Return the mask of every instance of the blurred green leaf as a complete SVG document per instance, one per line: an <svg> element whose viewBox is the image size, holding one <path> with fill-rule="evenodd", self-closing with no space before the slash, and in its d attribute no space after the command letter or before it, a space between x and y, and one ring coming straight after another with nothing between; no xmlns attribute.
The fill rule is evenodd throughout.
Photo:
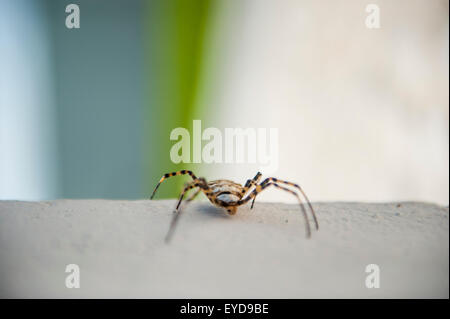
<svg viewBox="0 0 450 319"><path fill-rule="evenodd" d="M148 138L146 142L148 165L148 184L144 186L150 193L163 173L184 169L193 169L194 164L173 164L170 159L170 149L175 142L169 139L171 130L177 127L184 127L190 130L192 138L192 125L193 115L198 108L195 101L200 85L200 76L206 25L211 6L211 0L190 1L186 0L173 0L171 1L150 1L145 11L146 17L146 28L147 81L148 93L147 116ZM167 181L158 190L157 198L177 197L183 185L190 177L177 177Z"/></svg>

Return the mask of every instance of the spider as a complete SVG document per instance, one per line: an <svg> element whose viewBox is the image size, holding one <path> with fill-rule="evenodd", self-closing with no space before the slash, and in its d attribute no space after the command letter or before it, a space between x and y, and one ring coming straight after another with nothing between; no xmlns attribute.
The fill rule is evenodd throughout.
<svg viewBox="0 0 450 319"><path fill-rule="evenodd" d="M316 229L320 228L313 208L308 198L300 186L297 184L271 177L265 179L258 185L262 175L259 171L253 179L248 179L244 186L229 180L216 180L208 182L203 178L197 178L191 170L182 170L180 171L164 174L156 186L150 198L152 200L156 192L162 182L169 177L181 175L190 175L192 181L186 184L180 195L179 200L176 206L169 230L164 241L168 242L173 234L177 221L181 214L180 206L186 192L194 188L198 188L190 197L186 199L186 203L192 201L200 192L204 193L212 204L218 207L225 208L230 215L236 214L237 208L253 199L251 209L253 208L257 195L262 191L270 186L276 187L292 194L297 197L304 217L306 230L306 236L308 239L311 235L311 230L305 208L301 199L297 192L279 185L280 184L292 186L298 190L305 198L312 213ZM254 187L253 191L249 192Z"/></svg>

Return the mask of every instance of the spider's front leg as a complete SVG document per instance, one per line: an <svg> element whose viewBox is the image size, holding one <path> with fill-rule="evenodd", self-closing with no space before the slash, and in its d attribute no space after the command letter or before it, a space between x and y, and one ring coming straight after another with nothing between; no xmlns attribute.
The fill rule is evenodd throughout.
<svg viewBox="0 0 450 319"><path fill-rule="evenodd" d="M238 201L238 206L242 205L253 199L261 192L265 189L270 186L274 186L292 194L298 199L304 217L306 230L306 235L308 239L311 235L311 231L309 221L306 212L306 210L301 199L296 192L272 182L266 182L267 179L258 185L256 187L247 197Z"/></svg>
<svg viewBox="0 0 450 319"><path fill-rule="evenodd" d="M314 210L311 203L302 188L297 184L291 182L280 180L276 178L270 177L271 178L266 178L261 184L261 185L265 185L271 182L279 183L291 186L299 190L306 200L307 203L311 211L314 221L316 229L317 231L319 228L318 221ZM253 199L251 206L251 210L253 207L256 199L256 195Z"/></svg>
<svg viewBox="0 0 450 319"><path fill-rule="evenodd" d="M184 197L185 193L191 189L198 187L200 188L200 190L196 192L193 196L188 199L188 201L190 200L197 195L199 191L203 191L205 192L209 189L206 182L204 178L198 178L200 179L196 179L192 182L185 186L185 187L182 192L181 191L180 197L174 212L175 214L172 219L169 230L164 241L169 242L171 238L175 228L177 221L181 214L182 210L180 209L179 209L182 201Z"/></svg>
<svg viewBox="0 0 450 319"><path fill-rule="evenodd" d="M155 188L150 198L151 199L153 199L154 196L161 183L166 179L173 176L183 175L187 174L191 176L193 180L196 180L197 178L193 172L189 170L183 170L179 171L170 173L167 173L163 175L158 183Z"/></svg>

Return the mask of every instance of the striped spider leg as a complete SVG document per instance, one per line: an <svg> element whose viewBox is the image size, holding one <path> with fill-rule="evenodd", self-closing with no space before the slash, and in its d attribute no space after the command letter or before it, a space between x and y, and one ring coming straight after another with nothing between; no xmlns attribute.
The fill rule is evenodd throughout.
<svg viewBox="0 0 450 319"><path fill-rule="evenodd" d="M187 184L184 188L180 195L179 200L176 207L174 212L175 214L172 219L169 229L165 239L166 242L169 242L171 238L175 228L177 222L183 210L180 209L180 206L184 197L185 193L194 188L199 188L194 194L187 199L187 201L190 201L202 191L208 196L208 192L209 188L204 178L199 178Z"/></svg>
<svg viewBox="0 0 450 319"><path fill-rule="evenodd" d="M193 193L184 201L186 204L194 200L202 191L201 189L198 189Z"/></svg>
<svg viewBox="0 0 450 319"><path fill-rule="evenodd" d="M312 213L316 229L317 231L319 228L318 221L314 210L306 194L301 187L297 184L291 182L280 180L276 178L270 177L272 178L266 178L260 185L264 185L270 182L274 182L283 184L288 185L294 187L298 190L299 190L306 200L307 203ZM252 202L251 207L252 209L256 199L256 194Z"/></svg>
<svg viewBox="0 0 450 319"><path fill-rule="evenodd" d="M258 194L268 187L272 185L276 187L292 194L298 199L305 220L307 237L311 237L311 232L309 222L303 202L298 194L292 190L282 186L277 183L279 183L292 186L298 188L305 197L310 208L313 216L317 231L319 227L313 208L305 194L299 185L289 182L280 180L276 178L266 178L261 184L257 185L253 191L245 198L241 200L237 203L239 206L244 204L253 199L252 206L253 207L254 202Z"/></svg>
<svg viewBox="0 0 450 319"><path fill-rule="evenodd" d="M166 179L173 176L183 175L187 174L191 176L191 177L194 181L198 178L192 173L194 172L187 170L183 170L179 171L170 173L167 173L163 175L158 183L155 188L150 198L151 199L153 199L154 196L161 183Z"/></svg>
<svg viewBox="0 0 450 319"><path fill-rule="evenodd" d="M170 227L165 239L167 243L170 239L182 210L180 210L180 206L186 192L194 188L199 187L199 189L185 201L190 202L202 191L208 191L208 186L204 178L197 178L193 172L188 170L182 170L176 172L168 173L164 174L156 186L150 198L152 200L154 196L161 183L166 179L173 176L186 175L190 175L193 180L185 186L183 190L180 195L178 203L174 212L175 214L172 219Z"/></svg>
<svg viewBox="0 0 450 319"><path fill-rule="evenodd" d="M249 189L250 189L258 184L260 179L261 179L262 175L259 171L252 180L248 179L242 190L242 197L245 196ZM253 205L252 206L253 208Z"/></svg>

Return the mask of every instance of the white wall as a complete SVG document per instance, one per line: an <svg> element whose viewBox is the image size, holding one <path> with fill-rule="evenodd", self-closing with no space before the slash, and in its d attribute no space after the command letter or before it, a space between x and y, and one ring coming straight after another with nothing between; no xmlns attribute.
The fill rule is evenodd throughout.
<svg viewBox="0 0 450 319"><path fill-rule="evenodd" d="M268 1L254 0L249 1L223 1L218 4L209 37L210 41L205 48L208 55L205 66L205 89L199 100L208 106L209 126L236 127L278 127L280 134L280 166L275 176L300 183L312 200L381 201L419 200L435 202L448 205L449 182L448 177L449 144L448 135L448 1L376 1L381 10L381 29L368 29L365 25L367 1ZM212 177L226 177L242 181L253 176L259 165L215 165L208 174ZM259 200L292 200L289 195L272 189Z"/></svg>

